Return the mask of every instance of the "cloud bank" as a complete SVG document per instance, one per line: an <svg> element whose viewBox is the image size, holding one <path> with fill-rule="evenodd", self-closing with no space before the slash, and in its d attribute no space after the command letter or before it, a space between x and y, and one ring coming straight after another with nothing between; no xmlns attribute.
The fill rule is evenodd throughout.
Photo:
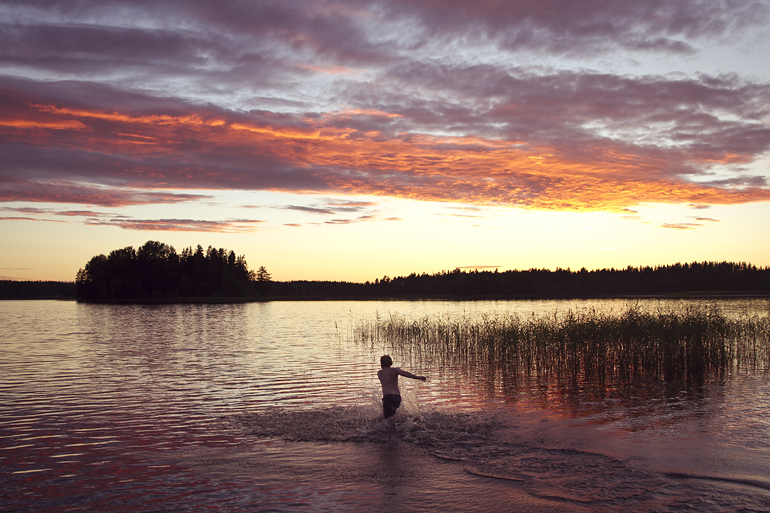
<svg viewBox="0 0 770 513"><path fill-rule="evenodd" d="M693 55L708 41L734 39L742 27L766 24L770 8L766 2L724 1L564 2L364 1L183 1L153 4L120 1L34 2L0 1L0 102L0 201L78 204L99 207L188 202L207 198L191 190L257 190L368 195L548 210L625 212L636 204L663 202L705 206L770 200L767 178L750 169L770 151L770 85L735 75L627 75L566 66L532 66L522 56L556 59L592 59L615 55ZM192 220L130 221L104 221L129 229L221 229ZM359 212L362 205L319 205L317 213Z"/></svg>

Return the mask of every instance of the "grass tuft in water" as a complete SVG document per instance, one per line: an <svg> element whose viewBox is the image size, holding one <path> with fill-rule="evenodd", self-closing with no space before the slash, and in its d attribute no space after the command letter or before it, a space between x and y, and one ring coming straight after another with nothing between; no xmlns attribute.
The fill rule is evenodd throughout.
<svg viewBox="0 0 770 513"><path fill-rule="evenodd" d="M767 371L770 367L770 317L757 315L732 318L726 316L716 307L686 307L681 309L649 312L632 307L620 313L604 313L590 310L546 317L520 317L514 314L485 316L478 318L428 316L413 320L395 314L362 322L352 329L355 341L394 349L418 358L428 358L441 365L458 364L502 368L520 375L547 377L555 375L583 380L626 380L645 378L701 382L705 379L720 379L734 371Z"/></svg>

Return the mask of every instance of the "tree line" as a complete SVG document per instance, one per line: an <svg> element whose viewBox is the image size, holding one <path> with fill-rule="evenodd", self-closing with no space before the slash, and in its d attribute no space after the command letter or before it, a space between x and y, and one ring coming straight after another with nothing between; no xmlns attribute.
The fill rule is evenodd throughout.
<svg viewBox="0 0 770 513"><path fill-rule="evenodd" d="M172 246L156 241L149 241L136 250L132 247L115 250L108 255L94 256L76 275L77 300L94 301L118 301L151 300L198 297L249 297L262 296L269 292L270 275L263 266L256 272L249 269L244 256L237 256L232 250L218 249L210 246L204 251L201 245L185 248L179 255Z"/></svg>
<svg viewBox="0 0 770 513"><path fill-rule="evenodd" d="M76 297L76 285L72 282L44 281L24 281L0 280L0 299L71 299Z"/></svg>
<svg viewBox="0 0 770 513"><path fill-rule="evenodd" d="M617 270L613 268L589 271L584 268L577 271L558 268L554 271L546 269L512 270L502 272L494 271L464 271L458 270L433 274L411 275L392 279L385 277L369 285L369 289L381 291L383 295L464 296L519 297L540 298L613 296L618 295L641 295L730 292L770 292L770 268L761 268L745 263L719 262L688 263L651 267L629 267Z"/></svg>
<svg viewBox="0 0 770 513"><path fill-rule="evenodd" d="M363 283L300 280L283 282L273 281L263 265L256 271L250 270L244 256L236 256L234 251L211 247L187 247L180 254L171 246L155 241L149 241L139 248L128 247L93 257L77 274L75 283L0 281L0 299L42 298L76 298L85 301L114 301L177 300L195 298L291 299L443 298L456 299L500 298L511 299L586 297L605 297L631 295L671 295L697 293L770 294L770 267L761 268L747 263L721 262L698 262L650 267L635 267L572 271L568 269L539 269L498 271L456 270L429 274L425 273L391 278L387 276Z"/></svg>
<svg viewBox="0 0 770 513"><path fill-rule="evenodd" d="M384 297L397 298L541 298L594 297L632 295L661 295L703 293L770 293L770 267L761 268L745 263L721 262L690 263L651 267L629 267L617 270L613 268L589 271L584 268L577 271L566 269L539 269L499 271L464 271L459 269L432 274L413 274L394 278L384 277L373 282L359 283L298 281L273 283L272 295L302 298L333 297L366 298Z"/></svg>

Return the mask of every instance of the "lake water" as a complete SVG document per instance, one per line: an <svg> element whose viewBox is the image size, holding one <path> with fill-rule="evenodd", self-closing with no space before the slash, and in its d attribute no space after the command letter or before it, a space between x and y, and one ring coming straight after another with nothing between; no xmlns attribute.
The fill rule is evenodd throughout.
<svg viewBox="0 0 770 513"><path fill-rule="evenodd" d="M631 304L652 309L694 302L651 300L637 301L389 301L281 302L216 305L94 305L52 301L0 302L0 421L0 510L9 512L110 511L612 511L769 511L770 503L770 381L764 371L743 372L719 381L692 387L649 381L599 389L588 384L567 390L545 381L506 387L469 367L447 366L391 351L396 365L429 377L426 384L402 378L403 411L410 419L394 430L383 421L376 373L384 348L355 342L352 327L362 320L396 313L407 317L499 314L557 315L582 309L622 311ZM769 299L718 300L717 305L730 315L770 314Z"/></svg>

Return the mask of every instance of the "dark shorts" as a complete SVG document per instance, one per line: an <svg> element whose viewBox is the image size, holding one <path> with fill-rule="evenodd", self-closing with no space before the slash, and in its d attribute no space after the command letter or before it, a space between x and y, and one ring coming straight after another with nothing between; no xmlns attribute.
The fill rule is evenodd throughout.
<svg viewBox="0 0 770 513"><path fill-rule="evenodd" d="M390 394L386 395L382 398L384 416L386 419L394 415L401 403L401 395Z"/></svg>

